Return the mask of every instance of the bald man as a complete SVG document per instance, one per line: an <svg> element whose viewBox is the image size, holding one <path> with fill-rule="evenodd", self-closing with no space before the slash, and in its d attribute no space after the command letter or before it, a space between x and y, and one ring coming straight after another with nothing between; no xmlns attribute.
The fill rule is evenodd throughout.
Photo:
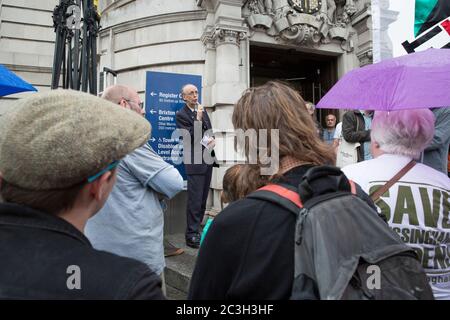
<svg viewBox="0 0 450 320"><path fill-rule="evenodd" d="M127 86L121 85L115 85L110 87L109 87L103 92L102 97L104 99L112 102L119 105L124 108L129 109L143 116L145 115L145 111L143 107L143 103L140 98L137 92L133 89Z"/></svg>
<svg viewBox="0 0 450 320"><path fill-rule="evenodd" d="M191 148L190 163L184 163L187 179L187 184L188 198L186 216L187 214L187 226L185 235L186 241L186 245L192 248L199 248L200 244L200 225L204 215L206 207L206 203L210 186L213 165L205 163L205 158L201 157L201 163L195 163L194 154L194 150L199 148L200 140L204 139L201 146L202 154L206 147L211 150L211 156L214 157L214 150L212 150L215 144L214 138L205 135L205 131L212 129L211 122L207 113L198 102L198 90L196 86L191 84L185 84L181 91L182 97L186 104L177 112L176 117L177 128L184 129L188 131L191 137L190 142ZM201 137L194 137L194 127L197 122L201 127Z"/></svg>
<svg viewBox="0 0 450 320"><path fill-rule="evenodd" d="M170 199L183 189L183 180L177 169L165 161L147 143L124 158L118 166L117 182L103 209L93 218L89 220L86 229L86 234L95 248L115 253L122 256L131 257L146 263L156 274L162 276L165 265L163 244L164 214L161 202L164 198ZM102 97L114 103L123 108L130 110L144 116L143 104L136 90L126 86L116 85L106 89Z"/></svg>

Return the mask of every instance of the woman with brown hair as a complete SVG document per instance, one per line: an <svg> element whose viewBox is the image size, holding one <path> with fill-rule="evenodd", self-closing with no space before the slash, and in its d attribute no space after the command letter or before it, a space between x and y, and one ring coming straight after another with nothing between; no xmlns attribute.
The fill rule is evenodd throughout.
<svg viewBox="0 0 450 320"><path fill-rule="evenodd" d="M285 209L273 203L257 199L245 198L232 203L216 217L201 248L191 282L189 299L288 299L291 293L294 271L294 242L295 216ZM236 104L232 119L235 129L250 130L269 130L277 130L279 139L269 139L267 149L257 148L257 155L267 152L269 157L274 154L268 150L278 149L279 159L272 157L270 165L279 160L277 174L266 178L272 182L281 181L296 187L308 169L312 167L334 163L334 153L331 147L322 142L316 132L315 125L305 106L304 101L296 91L279 82L269 82L265 85L247 90ZM248 159L253 146L243 146Z"/></svg>

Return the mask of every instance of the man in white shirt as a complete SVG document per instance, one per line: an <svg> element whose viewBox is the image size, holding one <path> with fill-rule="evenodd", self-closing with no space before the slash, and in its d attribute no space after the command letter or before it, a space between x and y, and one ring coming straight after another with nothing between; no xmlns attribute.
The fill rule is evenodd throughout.
<svg viewBox="0 0 450 320"><path fill-rule="evenodd" d="M414 248L421 260L436 299L450 299L450 179L444 174L432 168L417 162L414 167L409 171L375 202L381 212L385 214L391 227L405 243ZM386 183L413 159L418 159L421 153L433 138L434 130L434 118L432 112L427 109L418 109L395 112L377 112L372 122L371 141L371 149L374 159L347 166L342 169L348 178L359 184L368 194L372 194Z"/></svg>
<svg viewBox="0 0 450 320"><path fill-rule="evenodd" d="M336 126L335 133L334 131L333 143L333 147L336 153L337 153L337 149L339 146L341 142L342 138L342 122L339 122Z"/></svg>

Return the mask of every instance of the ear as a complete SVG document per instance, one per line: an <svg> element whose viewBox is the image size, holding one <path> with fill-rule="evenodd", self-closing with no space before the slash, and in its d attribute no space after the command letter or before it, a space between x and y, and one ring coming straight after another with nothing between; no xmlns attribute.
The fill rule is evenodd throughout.
<svg viewBox="0 0 450 320"><path fill-rule="evenodd" d="M370 143L370 149L371 153L374 158L378 157L382 152L381 151L379 143L372 139Z"/></svg>
<svg viewBox="0 0 450 320"><path fill-rule="evenodd" d="M373 147L377 149L381 148L380 147L379 143L377 141L373 140L371 140L371 144L373 144Z"/></svg>
<svg viewBox="0 0 450 320"><path fill-rule="evenodd" d="M118 104L122 107L125 108L127 107L127 105L126 101L122 98L121 98Z"/></svg>
<svg viewBox="0 0 450 320"><path fill-rule="evenodd" d="M108 171L101 176L90 184L90 195L98 201L101 201L107 197L108 197L110 192L112 188L111 184L114 184L114 180L115 172L109 171Z"/></svg>

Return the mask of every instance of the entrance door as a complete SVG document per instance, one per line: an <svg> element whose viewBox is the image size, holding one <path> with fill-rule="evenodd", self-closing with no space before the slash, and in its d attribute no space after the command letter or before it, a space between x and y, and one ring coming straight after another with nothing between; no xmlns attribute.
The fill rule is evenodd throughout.
<svg viewBox="0 0 450 320"><path fill-rule="evenodd" d="M252 45L250 48L250 86L256 86L261 85L271 80L280 80L291 84L294 88L298 90L305 101L310 101L316 104L320 99L334 84L337 80L337 57L300 52L293 49L282 49ZM339 111L332 109L317 109L316 115L322 126L325 126L325 118L327 114L332 113L339 119Z"/></svg>

